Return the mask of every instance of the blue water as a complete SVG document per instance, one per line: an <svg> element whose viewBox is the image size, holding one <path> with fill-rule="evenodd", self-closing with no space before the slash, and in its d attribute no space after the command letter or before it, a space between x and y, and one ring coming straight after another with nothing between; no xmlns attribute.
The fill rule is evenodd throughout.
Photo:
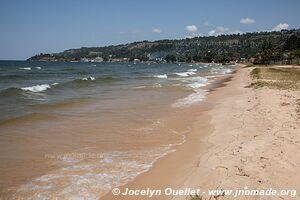
<svg viewBox="0 0 300 200"><path fill-rule="evenodd" d="M42 62L11 61L0 61L0 175L0 194L2 190L10 197L30 199L51 199L55 197L62 199L98 199L112 188L124 184L133 179L139 174L148 170L157 159L174 151L174 147L183 143L194 119L200 111L189 106L198 104L204 100L210 85L218 77L231 72L234 66L215 64L197 64L113 63L108 62L98 63Z"/></svg>
<svg viewBox="0 0 300 200"><path fill-rule="evenodd" d="M226 70L232 68L232 66L224 66L212 64L208 65L172 64L140 63L113 63L109 62L95 63L88 63L80 62L76 63L68 62L40 62L18 61L0 61L0 120L3 120L29 114L36 111L36 105L57 104L78 99L97 98L109 97L111 92L129 90L133 88L155 84L170 84L175 85L179 82L180 78L184 79L188 77L193 77L200 73L208 74L211 73L226 73ZM179 75L175 73L184 73Z"/></svg>

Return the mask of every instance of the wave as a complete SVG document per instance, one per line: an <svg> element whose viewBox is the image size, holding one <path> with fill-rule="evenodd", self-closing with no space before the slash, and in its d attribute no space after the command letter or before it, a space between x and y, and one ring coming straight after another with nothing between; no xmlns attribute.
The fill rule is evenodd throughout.
<svg viewBox="0 0 300 200"><path fill-rule="evenodd" d="M161 88L162 86L162 85L158 83L155 83L151 86L154 88Z"/></svg>
<svg viewBox="0 0 300 200"><path fill-rule="evenodd" d="M148 171L157 160L175 151L170 145L155 149L135 151L129 151L125 152L117 151L93 154L94 153L87 153L87 155L94 155L96 159L89 159L80 155L85 153L77 153L55 156L56 161L60 163L62 167L35 178L19 186L15 190L15 196L18 197L28 196L33 199L46 199L54 194L58 195L63 199L98 199L106 194L111 189L127 183L132 180L137 176Z"/></svg>
<svg viewBox="0 0 300 200"><path fill-rule="evenodd" d="M52 83L54 84L49 85L51 84L44 84L38 85L27 87L26 87L20 88L25 91L36 92L41 92L51 88L51 85L58 85L58 83Z"/></svg>
<svg viewBox="0 0 300 200"><path fill-rule="evenodd" d="M187 86L193 88L193 89L202 87L207 85L209 80L208 79L208 78L200 76L195 76L193 77L183 78L179 80Z"/></svg>
<svg viewBox="0 0 300 200"><path fill-rule="evenodd" d="M210 72L214 74L220 74L224 75L227 74L232 73L233 70L229 68L218 67L214 67L210 69Z"/></svg>
<svg viewBox="0 0 300 200"><path fill-rule="evenodd" d="M186 71L190 72L196 72L198 70L196 69L190 69Z"/></svg>
<svg viewBox="0 0 300 200"><path fill-rule="evenodd" d="M110 76L104 77L99 77L87 76L89 77L85 77L73 80L69 82L64 83L65 85L72 84L82 85L82 86L94 83L96 84L97 83L107 83L115 81L120 80L119 78L115 78Z"/></svg>
<svg viewBox="0 0 300 200"><path fill-rule="evenodd" d="M87 81L89 80L94 81L95 79L95 77L91 76L83 78L80 80Z"/></svg>
<svg viewBox="0 0 300 200"><path fill-rule="evenodd" d="M41 69L41 67L36 67L36 69Z"/></svg>
<svg viewBox="0 0 300 200"><path fill-rule="evenodd" d="M178 91L182 91L187 92L191 90L192 89L185 87L187 86L179 83L174 83L170 82L168 83L163 83L165 84L157 83L153 83L145 85L141 85L132 87L132 89L141 90L145 91L148 90L155 90L164 88L165 89L169 89Z"/></svg>
<svg viewBox="0 0 300 200"><path fill-rule="evenodd" d="M224 74L227 74L232 73L233 70L231 69L225 69L221 72Z"/></svg>
<svg viewBox="0 0 300 200"><path fill-rule="evenodd" d="M108 84L121 80L121 79L108 76L106 77L97 77L90 76L81 78L78 79L74 79L70 81L62 83L60 83L58 87L56 88L61 90L64 89L71 89L71 90L88 87L94 86L98 84Z"/></svg>
<svg viewBox="0 0 300 200"><path fill-rule="evenodd" d="M56 83L48 84L41 84L17 88L18 87L11 87L0 91L0 96L6 97L11 96L18 95L22 95L22 92L31 92L35 93L44 92L50 89L51 87L51 90L55 86L56 89L75 89L77 88L90 86L93 82L98 83L103 83L115 81L120 79L118 79L111 77L102 77L96 78L92 76L88 76L90 77L79 78L81 79L75 79L68 82L60 83L54 82Z"/></svg>
<svg viewBox="0 0 300 200"><path fill-rule="evenodd" d="M202 83L194 82L196 83L192 83L188 85L190 87L194 89L206 86L208 84Z"/></svg>
<svg viewBox="0 0 300 200"><path fill-rule="evenodd" d="M187 82L192 82L190 81L195 82L199 82L204 83L202 82L206 82L209 80L205 77L199 76L193 76L195 77L191 77L183 79L182 80L182 81Z"/></svg>
<svg viewBox="0 0 300 200"><path fill-rule="evenodd" d="M187 87L192 88L194 92L191 94L183 98L178 100L173 104L172 103L172 107L183 107L198 103L203 101L204 100L207 93L207 91L203 89L202 88L209 84L209 79L205 77L199 76L196 76L192 77L184 78L180 79L185 85Z"/></svg>
<svg viewBox="0 0 300 200"><path fill-rule="evenodd" d="M169 77L165 74L161 75L154 75L155 78L167 78Z"/></svg>
<svg viewBox="0 0 300 200"><path fill-rule="evenodd" d="M133 89L150 89L157 88L161 88L164 86L162 84L158 83L154 83L151 85L144 85L133 87Z"/></svg>
<svg viewBox="0 0 300 200"><path fill-rule="evenodd" d="M175 74L182 77L187 77L191 75L195 75L197 73L190 71L185 72L173 73Z"/></svg>
<svg viewBox="0 0 300 200"><path fill-rule="evenodd" d="M202 89L198 89L196 92L189 95L188 96L178 100L173 104L171 106L176 108L189 106L204 101L205 97L206 97L207 91Z"/></svg>
<svg viewBox="0 0 300 200"><path fill-rule="evenodd" d="M134 89L142 89L147 87L148 86L140 85L142 86L136 86L132 88Z"/></svg>
<svg viewBox="0 0 300 200"><path fill-rule="evenodd" d="M25 94L23 93L26 92L30 92L37 93L45 91L49 89L53 86L55 86L59 84L60 83L55 83L51 84L43 84L31 86L19 88L13 87L8 88L1 91L0 92L0 97L7 98L7 97L11 97L21 95Z"/></svg>
<svg viewBox="0 0 300 200"><path fill-rule="evenodd" d="M31 70L31 67L21 67L18 69L25 70Z"/></svg>
<svg viewBox="0 0 300 200"><path fill-rule="evenodd" d="M188 86L194 89L200 88L206 86L209 82L209 80L207 78L199 76L195 77L191 77L186 79L185 81L190 83L191 84L188 84ZM189 82L193 82L191 83Z"/></svg>

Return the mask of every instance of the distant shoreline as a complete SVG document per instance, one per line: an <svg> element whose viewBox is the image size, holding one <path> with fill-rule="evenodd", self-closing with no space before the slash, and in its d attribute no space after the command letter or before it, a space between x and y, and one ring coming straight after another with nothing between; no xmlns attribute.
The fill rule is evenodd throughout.
<svg viewBox="0 0 300 200"><path fill-rule="evenodd" d="M129 61L138 62L142 61L165 62L205 62L225 63L234 62L246 62L258 64L299 64L299 45L300 29L287 30L267 32L256 32L250 33L225 35L202 37L196 37L177 40L166 40L133 42L128 44L114 45L102 47L83 47L76 49L71 49L58 53L40 53L29 58L26 60L63 61L93 61L97 62L108 61L118 61L116 62Z"/></svg>

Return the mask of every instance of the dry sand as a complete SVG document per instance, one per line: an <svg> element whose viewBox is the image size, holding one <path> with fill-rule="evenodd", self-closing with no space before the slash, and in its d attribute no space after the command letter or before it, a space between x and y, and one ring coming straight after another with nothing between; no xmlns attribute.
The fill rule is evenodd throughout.
<svg viewBox="0 0 300 200"><path fill-rule="evenodd" d="M293 199L300 199L300 124L300 115L296 112L297 106L297 101L300 101L300 91L294 91L263 88L254 89L246 87L251 81L250 74L251 68L240 68L233 76L232 80L209 94L205 106L199 110L199 116L193 126L192 131L187 137L187 141L182 145L178 147L176 152L165 157L156 162L151 170L139 176L135 180L120 188L123 193L125 188L134 189L158 189L163 190L169 187L174 189L199 188L203 191L210 189L232 189L248 187L250 189L295 189L299 191ZM242 196L235 199L290 199L290 196ZM150 199L146 196L115 196L108 194L102 199ZM190 199L185 196L155 196L151 199ZM204 199L234 199L229 196L213 197L209 198L208 195L203 195Z"/></svg>

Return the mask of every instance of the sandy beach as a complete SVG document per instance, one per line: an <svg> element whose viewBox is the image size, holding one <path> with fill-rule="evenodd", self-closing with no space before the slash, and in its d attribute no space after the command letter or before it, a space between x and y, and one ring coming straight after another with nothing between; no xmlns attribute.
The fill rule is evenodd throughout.
<svg viewBox="0 0 300 200"><path fill-rule="evenodd" d="M247 67L239 66L236 73L232 75L232 78L209 94L205 103L199 107L199 115L194 123L185 143L177 147L176 152L169 155L157 161L149 171L139 176L133 181L119 188L122 194L126 189L135 190L158 189L163 191L167 188L178 189L192 188L204 191L197 199L232 199L232 196L220 195L209 195L206 191L215 189L232 190L247 188L247 189L264 190L271 188L275 190L295 190L300 191L299 179L300 163L300 137L299 133L300 127L300 90L292 87L284 88L274 87L263 79L256 83L251 72L255 67ZM238 199L296 199L300 198L299 194L291 193L284 195L280 194L265 196L238 196ZM114 196L111 192L102 199L149 199L148 195L122 195ZM185 195L155 195L150 199L192 199ZM272 66L273 69L289 69L285 66ZM270 85L265 86L260 84L263 80ZM300 84L296 77L295 84ZM293 70L298 70L295 66Z"/></svg>
<svg viewBox="0 0 300 200"><path fill-rule="evenodd" d="M224 1L220 0L188 1L80 1L38 1L4 0L0 2L1 23L0 50L0 200L206 200L300 200L300 23L300 1Z"/></svg>

